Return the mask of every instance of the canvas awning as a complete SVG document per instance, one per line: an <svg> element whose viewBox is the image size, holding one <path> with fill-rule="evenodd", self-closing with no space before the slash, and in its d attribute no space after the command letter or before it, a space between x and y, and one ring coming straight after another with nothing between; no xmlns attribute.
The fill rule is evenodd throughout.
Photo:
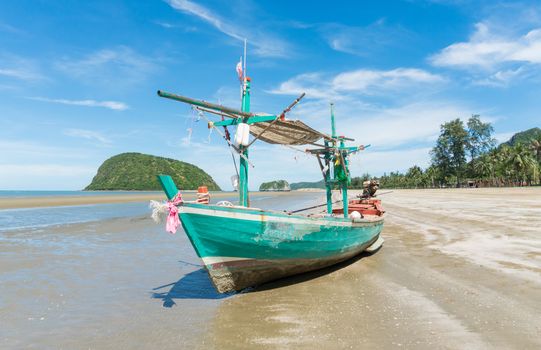
<svg viewBox="0 0 541 350"><path fill-rule="evenodd" d="M326 136L298 120L279 120L267 129L267 128L271 122L262 122L250 125L250 132L255 138L264 131L264 133L258 138L261 140L272 144L295 145L301 145L313 143Z"/></svg>

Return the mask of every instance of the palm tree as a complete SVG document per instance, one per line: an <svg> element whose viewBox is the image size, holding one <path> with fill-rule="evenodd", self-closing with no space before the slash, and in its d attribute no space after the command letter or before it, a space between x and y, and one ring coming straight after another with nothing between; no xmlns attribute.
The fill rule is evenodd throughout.
<svg viewBox="0 0 541 350"><path fill-rule="evenodd" d="M509 181L512 174L512 169L508 165L511 152L509 146L505 144L498 148L494 150L490 153L492 158L494 162L495 172L495 176L498 180L498 186L501 184L505 185Z"/></svg>
<svg viewBox="0 0 541 350"><path fill-rule="evenodd" d="M422 170L419 166L415 165L409 169L405 175L408 182L408 187L412 187L417 188L422 182L423 172Z"/></svg>
<svg viewBox="0 0 541 350"><path fill-rule="evenodd" d="M527 179L537 181L538 174L538 170L539 166L530 148L529 148L522 144L518 144L511 148L510 152L510 156L508 159L508 164L514 173L515 179L520 181L522 185Z"/></svg>
<svg viewBox="0 0 541 350"><path fill-rule="evenodd" d="M531 141L530 147L534 152L535 155L538 162L541 163L541 135L539 135Z"/></svg>
<svg viewBox="0 0 541 350"><path fill-rule="evenodd" d="M488 182L489 178L491 183L493 183L496 164L495 159L489 153L485 153L477 158L473 164L473 168L477 176L484 180Z"/></svg>
<svg viewBox="0 0 541 350"><path fill-rule="evenodd" d="M428 187L436 188L435 180L438 176L438 170L435 166L431 166L427 168L425 172L426 181L428 182Z"/></svg>

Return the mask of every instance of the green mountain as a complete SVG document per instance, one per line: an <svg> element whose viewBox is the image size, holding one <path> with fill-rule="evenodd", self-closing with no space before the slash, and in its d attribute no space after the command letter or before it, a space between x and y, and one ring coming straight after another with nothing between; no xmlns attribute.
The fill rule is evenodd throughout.
<svg viewBox="0 0 541 350"><path fill-rule="evenodd" d="M283 180L278 180L276 181L266 182L261 184L259 190L260 191L290 191L290 187L287 181Z"/></svg>
<svg viewBox="0 0 541 350"><path fill-rule="evenodd" d="M323 178L322 180L315 182L305 182L291 183L290 186L291 190L295 190L307 188L320 188L324 189L325 188L325 184Z"/></svg>
<svg viewBox="0 0 541 350"><path fill-rule="evenodd" d="M536 127L514 134L510 139L510 140L504 143L510 146L513 146L519 143L523 144L527 144L531 143L532 140L541 138L541 129L537 127Z"/></svg>
<svg viewBox="0 0 541 350"><path fill-rule="evenodd" d="M207 186L209 190L220 190L219 186L215 183L211 176L198 167L188 163L168 158L160 157L138 153L122 153L107 159L99 168L91 183L84 190L160 190L161 188L157 180L156 176L160 174L170 175L176 183L179 189L184 190L189 190L196 189L202 185Z"/></svg>

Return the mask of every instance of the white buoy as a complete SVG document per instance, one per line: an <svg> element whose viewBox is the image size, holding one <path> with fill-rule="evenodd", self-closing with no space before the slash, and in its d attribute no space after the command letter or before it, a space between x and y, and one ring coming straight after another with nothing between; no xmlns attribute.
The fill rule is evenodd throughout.
<svg viewBox="0 0 541 350"><path fill-rule="evenodd" d="M244 123L238 123L237 128L234 140L235 140L236 145L240 145L247 146L249 143L250 127L248 124Z"/></svg>
<svg viewBox="0 0 541 350"><path fill-rule="evenodd" d="M354 219L361 219L362 217L362 216L358 211L354 211L349 214L349 218L356 220Z"/></svg>

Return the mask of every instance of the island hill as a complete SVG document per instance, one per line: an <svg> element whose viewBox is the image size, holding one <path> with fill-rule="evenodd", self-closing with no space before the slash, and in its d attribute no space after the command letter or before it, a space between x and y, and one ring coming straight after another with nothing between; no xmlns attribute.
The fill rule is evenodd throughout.
<svg viewBox="0 0 541 350"><path fill-rule="evenodd" d="M156 176L160 174L166 174L171 176L180 190L192 190L196 189L200 186L207 186L209 190L221 190L212 177L197 166L174 159L161 157L138 153L122 153L107 159L99 168L91 183L84 190L144 190L148 191L161 190L161 187L157 180Z"/></svg>
<svg viewBox="0 0 541 350"><path fill-rule="evenodd" d="M266 182L262 183L259 188L259 191L289 191L291 190L288 182L284 180L276 180L278 181L274 181Z"/></svg>

